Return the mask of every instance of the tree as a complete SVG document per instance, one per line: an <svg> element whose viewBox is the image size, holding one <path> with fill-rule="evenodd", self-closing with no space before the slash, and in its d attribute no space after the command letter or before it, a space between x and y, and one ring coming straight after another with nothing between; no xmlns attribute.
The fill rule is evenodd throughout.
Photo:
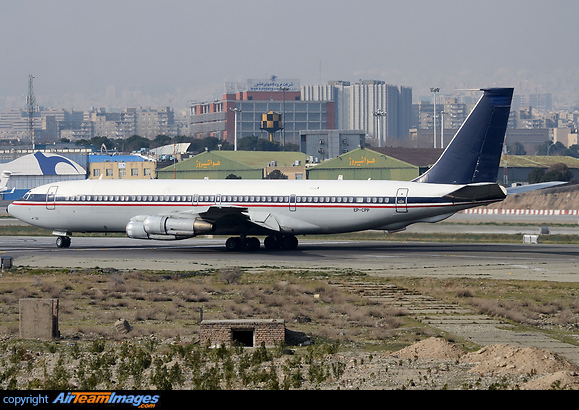
<svg viewBox="0 0 579 410"><path fill-rule="evenodd" d="M161 134L158 134L152 142L153 147L159 147L171 144L173 139L169 136Z"/></svg>
<svg viewBox="0 0 579 410"><path fill-rule="evenodd" d="M531 171L528 175L527 180L530 183L534 183L556 181L569 181L573 178L573 174L566 164L562 163L557 163L552 165L548 168L546 170L542 168L536 168Z"/></svg>
<svg viewBox="0 0 579 410"><path fill-rule="evenodd" d="M541 182L558 181L569 181L573 178L573 174L566 164L562 163L557 163L550 166L545 173L541 179Z"/></svg>
<svg viewBox="0 0 579 410"><path fill-rule="evenodd" d="M537 183L540 182L546 171L542 168L535 168L528 174L527 178L527 182L531 184Z"/></svg>
<svg viewBox="0 0 579 410"><path fill-rule="evenodd" d="M508 153L512 155L526 155L527 153L525 149L523 144L517 141L512 144L508 146Z"/></svg>
<svg viewBox="0 0 579 410"><path fill-rule="evenodd" d="M278 169L275 169L267 175L265 179L288 179L288 176L284 174Z"/></svg>
<svg viewBox="0 0 579 410"><path fill-rule="evenodd" d="M559 141L553 144L551 141L546 141L538 147L537 155L541 155L546 156L546 155L553 156L570 156L570 152L568 148L563 144Z"/></svg>
<svg viewBox="0 0 579 410"><path fill-rule="evenodd" d="M149 139L142 137L138 135L134 135L124 140L122 152L131 152L140 150L142 148L149 148L151 143Z"/></svg>

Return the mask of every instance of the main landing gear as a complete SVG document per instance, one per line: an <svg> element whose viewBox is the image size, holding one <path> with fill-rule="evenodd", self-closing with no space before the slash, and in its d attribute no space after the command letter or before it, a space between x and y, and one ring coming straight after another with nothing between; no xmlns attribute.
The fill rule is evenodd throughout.
<svg viewBox="0 0 579 410"><path fill-rule="evenodd" d="M274 250L278 249L287 250L294 250L298 245L298 239L293 235L288 235L278 236L270 235L265 238L264 243L264 247L268 250ZM260 249L260 242L258 238L252 237L229 237L226 242L226 249L230 251L255 251Z"/></svg>
<svg viewBox="0 0 579 410"><path fill-rule="evenodd" d="M67 236L58 236L56 239L56 246L59 248L69 248L71 243L71 238Z"/></svg>

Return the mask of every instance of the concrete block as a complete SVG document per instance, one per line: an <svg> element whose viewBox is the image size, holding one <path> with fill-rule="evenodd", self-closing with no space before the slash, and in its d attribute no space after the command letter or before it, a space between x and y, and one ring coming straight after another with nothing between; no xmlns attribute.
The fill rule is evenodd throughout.
<svg viewBox="0 0 579 410"><path fill-rule="evenodd" d="M35 339L48 340L61 337L58 328L58 299L36 299L28 298L19 300L19 310L20 338L25 339Z"/></svg>

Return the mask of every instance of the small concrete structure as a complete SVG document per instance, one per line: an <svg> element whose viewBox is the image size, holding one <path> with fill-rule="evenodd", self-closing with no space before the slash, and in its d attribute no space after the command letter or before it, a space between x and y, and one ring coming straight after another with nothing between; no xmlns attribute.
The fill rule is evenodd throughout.
<svg viewBox="0 0 579 410"><path fill-rule="evenodd" d="M48 340L61 337L58 328L58 299L19 299L19 312L20 338L25 339L35 339Z"/></svg>
<svg viewBox="0 0 579 410"><path fill-rule="evenodd" d="M242 345L246 347L257 347L264 343L266 347L273 347L281 342L285 341L285 321L282 319L247 319L243 320L202 320L200 326L200 343L202 347L209 343L213 346L225 346L230 347L234 342Z"/></svg>
<svg viewBox="0 0 579 410"><path fill-rule="evenodd" d="M524 234L523 237L523 243L539 244L539 235L531 234Z"/></svg>

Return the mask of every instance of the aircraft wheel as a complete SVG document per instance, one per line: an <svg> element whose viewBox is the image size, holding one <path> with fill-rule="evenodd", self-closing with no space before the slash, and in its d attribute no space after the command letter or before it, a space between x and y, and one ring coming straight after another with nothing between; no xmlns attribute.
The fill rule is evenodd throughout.
<svg viewBox="0 0 579 410"><path fill-rule="evenodd" d="M280 242L276 236L270 235L271 236L267 236L264 240L264 247L268 250L272 250L279 249L280 245Z"/></svg>
<svg viewBox="0 0 579 410"><path fill-rule="evenodd" d="M281 242L281 248L285 250L292 250L297 248L298 244L298 239L293 235L287 235L282 237Z"/></svg>
<svg viewBox="0 0 579 410"><path fill-rule="evenodd" d="M229 238L228 238L225 245L227 250L232 251L238 251L242 249L243 241L238 237L231 237Z"/></svg>
<svg viewBox="0 0 579 410"><path fill-rule="evenodd" d="M59 248L66 248L70 247L71 241L71 240L69 237L65 236L58 236L56 240L56 246Z"/></svg>
<svg viewBox="0 0 579 410"><path fill-rule="evenodd" d="M255 251L259 249L260 247L260 242L258 238L254 237L249 237L251 238L247 238L243 241L244 249L244 250L251 251Z"/></svg>

